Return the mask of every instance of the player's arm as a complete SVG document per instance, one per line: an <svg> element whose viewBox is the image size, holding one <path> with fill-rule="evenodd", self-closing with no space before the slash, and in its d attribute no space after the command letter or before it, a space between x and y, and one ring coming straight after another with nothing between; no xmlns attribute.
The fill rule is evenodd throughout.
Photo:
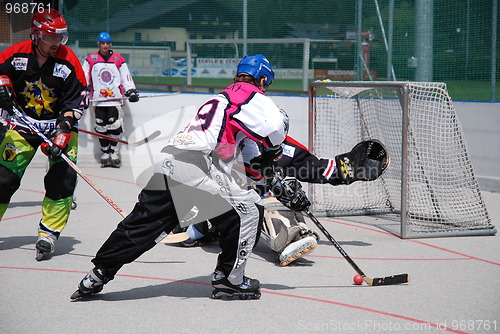
<svg viewBox="0 0 500 334"><path fill-rule="evenodd" d="M0 75L0 109L2 109L6 110L9 114L9 115L13 115L13 110L15 95L13 88L12 83L10 79L7 75Z"/></svg>
<svg viewBox="0 0 500 334"><path fill-rule="evenodd" d="M132 78L132 76L129 70L128 66L124 61L121 65L119 70L120 72L121 79L122 85L125 91L124 95L129 98L130 103L131 102L138 102L139 100L139 93Z"/></svg>
<svg viewBox="0 0 500 334"><path fill-rule="evenodd" d="M283 170L284 176L294 177L303 182L316 183L330 183L334 181L335 173L335 161L331 159L320 158L311 153L305 146L288 135L283 144L283 154L281 158L277 163L277 167Z"/></svg>
<svg viewBox="0 0 500 334"><path fill-rule="evenodd" d="M55 160L59 158L66 148L72 136L71 131L77 120L75 119L73 111L69 111L62 113L59 118L59 122L56 128L46 136L51 139L53 143L52 146L44 141L40 146L43 153L47 155L51 160Z"/></svg>

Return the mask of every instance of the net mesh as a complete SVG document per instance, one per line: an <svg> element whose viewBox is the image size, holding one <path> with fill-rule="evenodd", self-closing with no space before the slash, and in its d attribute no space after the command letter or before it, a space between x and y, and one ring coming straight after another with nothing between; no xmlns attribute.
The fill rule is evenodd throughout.
<svg viewBox="0 0 500 334"><path fill-rule="evenodd" d="M428 236L434 233L449 233L492 228L467 151L462 129L444 83L410 83L398 82L392 87L376 86L382 82L364 82L365 86L345 87L342 82L332 82L315 89L313 115L313 152L319 156L334 156L351 150L360 140L377 139L386 145L391 161L390 166L380 179L370 182L356 182L348 186L313 185L312 192L314 210L330 215L380 213L397 213L405 217L405 234L412 235L422 233ZM408 101L408 118L405 122L404 101ZM408 89L408 100L404 99L403 91ZM403 145L406 141L407 153L403 156ZM355 85L363 82L351 82ZM407 173L402 169L406 167Z"/></svg>

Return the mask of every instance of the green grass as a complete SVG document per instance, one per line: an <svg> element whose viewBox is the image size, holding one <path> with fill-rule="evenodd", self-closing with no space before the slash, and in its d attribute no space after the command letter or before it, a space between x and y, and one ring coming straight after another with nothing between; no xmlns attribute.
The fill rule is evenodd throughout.
<svg viewBox="0 0 500 334"><path fill-rule="evenodd" d="M452 100L479 101L490 101L491 93L491 86L490 82L484 81L446 81L448 91ZM181 85L186 82L186 78L182 77L133 77L136 83L152 84ZM277 79L270 87L269 92L271 95L273 90L288 91L302 91L302 79ZM198 86L219 88L223 88L229 85L232 81L231 79L207 78L192 78L192 82L193 86ZM500 101L500 81L496 86L496 102Z"/></svg>

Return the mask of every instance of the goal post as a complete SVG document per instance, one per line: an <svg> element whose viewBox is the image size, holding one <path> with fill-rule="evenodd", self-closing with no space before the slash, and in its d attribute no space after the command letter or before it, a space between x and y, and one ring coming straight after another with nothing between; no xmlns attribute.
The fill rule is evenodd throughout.
<svg viewBox="0 0 500 334"><path fill-rule="evenodd" d="M391 164L385 173L378 180L367 182L356 182L350 185L333 186L316 184L309 187L314 211L321 215L332 216L351 215L388 214L390 220L400 220L396 227L387 224L388 229L404 238L416 238L473 235L489 235L497 233L490 219L478 185L466 147L463 131L444 83L428 82L387 82L361 81L357 82L318 81L311 83L309 89L309 146L312 152L321 157L330 157L350 151L361 140L377 139L384 143L391 158Z"/></svg>

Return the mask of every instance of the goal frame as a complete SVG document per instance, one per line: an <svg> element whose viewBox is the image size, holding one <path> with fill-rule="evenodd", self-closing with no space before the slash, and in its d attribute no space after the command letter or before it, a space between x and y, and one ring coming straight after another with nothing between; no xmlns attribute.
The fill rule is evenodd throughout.
<svg viewBox="0 0 500 334"><path fill-rule="evenodd" d="M400 214L400 238L452 237L457 236L482 235L492 235L496 234L496 229L492 225L482 198L477 181L472 173L473 182L477 185L477 190L481 204L484 206L484 214L489 226L481 228L447 231L421 232L412 232L409 223L409 212L407 206L409 186L409 162L408 157L409 151L410 121L409 113L410 101L410 82L402 82L390 81L384 82L362 81L314 81L309 86L309 148L314 154L315 150L315 137L316 133L315 114L316 107L315 102L316 92L318 88L326 88L334 86L341 88L393 89L397 91L402 113L401 118L401 191L401 210L390 209L386 210L381 210L363 209L348 211L333 211L325 210L317 215L330 216L364 215L377 214ZM310 185L310 192L314 209L314 193L312 190L315 185ZM446 85L443 83L433 83L437 85L442 84L446 91ZM463 136L463 133L459 133L458 136Z"/></svg>

